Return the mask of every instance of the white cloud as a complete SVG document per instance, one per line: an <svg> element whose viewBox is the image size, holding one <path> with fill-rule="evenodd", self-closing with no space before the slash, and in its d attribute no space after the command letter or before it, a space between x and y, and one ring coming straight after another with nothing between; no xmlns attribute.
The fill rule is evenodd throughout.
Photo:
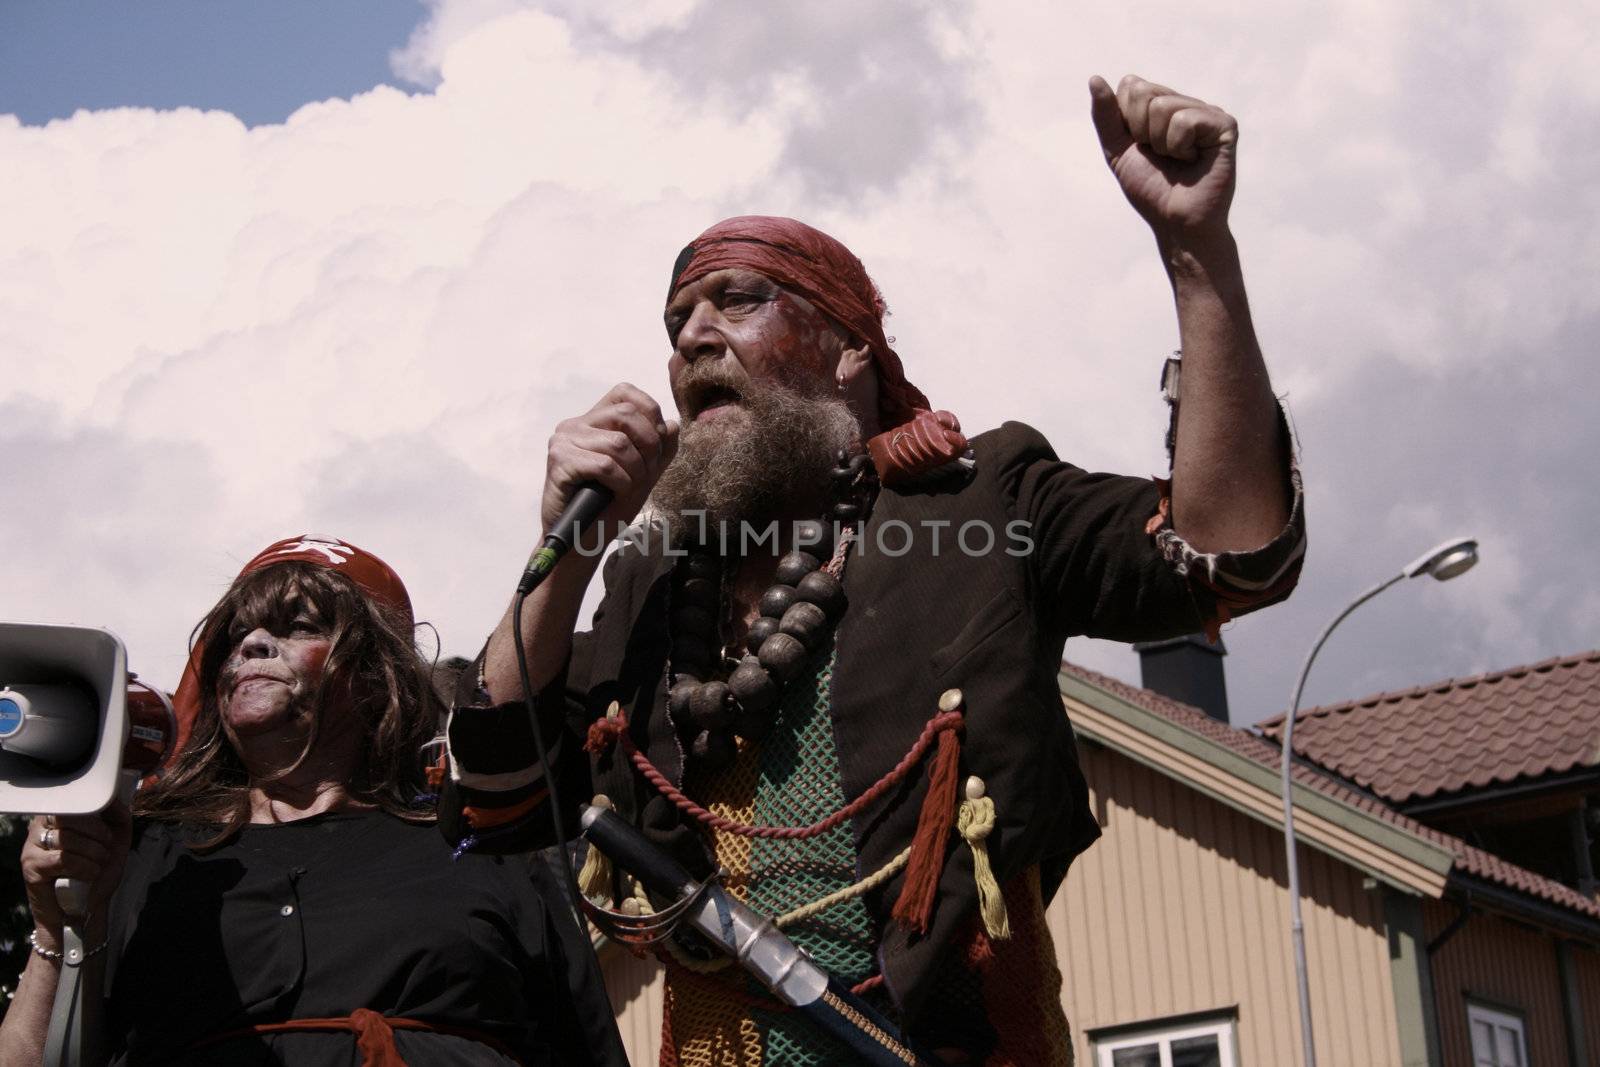
<svg viewBox="0 0 1600 1067"><path fill-rule="evenodd" d="M658 308L675 250L716 217L752 211L800 215L837 234L860 253L892 304L890 327L916 381L975 429L1018 417L1043 427L1065 456L1090 466L1151 474L1163 463L1155 372L1177 336L1153 244L1104 171L1087 117L1086 77L1136 71L1223 101L1241 118L1241 184L1234 215L1260 330L1279 389L1291 392L1306 446L1314 543L1305 586L1291 605L1229 631L1234 709L1245 720L1280 706L1305 645L1336 608L1366 584L1457 528L1485 537L1482 572L1349 625L1350 656L1330 659L1324 696L1594 646L1595 636L1550 545L1579 551L1597 516L1578 485L1598 434L1575 412L1600 315L1600 191L1594 186L1600 73L1583 58L1593 33L1574 13L1347 2L1314 13L1244 0L1198 12L1172 5L751 5L673 0L655 5L433 0L430 20L395 57L396 71L426 91L380 90L305 106L282 125L248 129L224 112L106 110L32 129L0 117L9 196L0 205L0 400L4 497L37 504L26 522L5 511L4 616L104 623L124 632L140 670L173 682L187 631L240 562L271 538L305 530L342 535L391 557L451 652L470 652L499 612L532 535L550 426L625 377L666 398ZM1089 644L1091 665L1133 676L1132 656Z"/></svg>
<svg viewBox="0 0 1600 1067"><path fill-rule="evenodd" d="M437 93L412 96L390 89L303 107L284 125L247 129L226 113L119 111L86 114L42 128L0 125L0 152L15 168L17 193L0 211L11 252L0 266L0 314L8 356L0 399L12 415L4 496L38 503L31 521L9 518L7 577L6 616L105 622L127 634L137 666L160 681L175 682L185 635L233 568L269 539L306 530L339 534L403 562L421 613L447 623L452 650L470 648L503 605L502 576L526 555L548 427L626 374L661 392L659 301L674 250L716 213L712 202L764 173L779 145L761 119L686 113L660 77L614 58L580 56L558 19L522 11L464 33L451 44ZM115 607L131 581L163 602L147 619ZM475 596L456 595L471 568L483 567ZM81 561L115 559L131 567L108 573ZM414 551L420 532L439 541L432 556Z"/></svg>

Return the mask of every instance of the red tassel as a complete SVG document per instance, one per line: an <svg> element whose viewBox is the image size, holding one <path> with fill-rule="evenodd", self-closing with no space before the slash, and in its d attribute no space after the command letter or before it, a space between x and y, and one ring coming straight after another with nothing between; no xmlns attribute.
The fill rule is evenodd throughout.
<svg viewBox="0 0 1600 1067"><path fill-rule="evenodd" d="M626 716L619 711L617 713L594 721L588 728L584 750L591 753L599 753L612 746L628 727Z"/></svg>
<svg viewBox="0 0 1600 1067"><path fill-rule="evenodd" d="M928 790L921 810L901 893L891 914L902 928L923 934L927 932L948 842L956 817L956 795L960 749L956 726L941 731L931 770Z"/></svg>

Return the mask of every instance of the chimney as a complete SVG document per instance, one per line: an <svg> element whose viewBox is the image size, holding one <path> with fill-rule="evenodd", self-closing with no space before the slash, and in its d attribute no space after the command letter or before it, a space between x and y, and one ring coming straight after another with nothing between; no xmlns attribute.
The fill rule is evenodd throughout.
<svg viewBox="0 0 1600 1067"><path fill-rule="evenodd" d="M1197 707L1224 724L1230 723L1222 658L1227 653L1220 639L1213 645L1201 634L1192 634L1160 641L1134 643L1133 647L1140 657L1142 687L1182 702Z"/></svg>

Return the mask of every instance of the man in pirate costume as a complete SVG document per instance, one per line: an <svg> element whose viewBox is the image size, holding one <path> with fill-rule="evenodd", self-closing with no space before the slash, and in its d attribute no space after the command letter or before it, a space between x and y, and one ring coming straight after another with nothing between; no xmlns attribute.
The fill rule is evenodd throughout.
<svg viewBox="0 0 1600 1067"><path fill-rule="evenodd" d="M730 893L772 918L818 962L950 1062L1031 1065L1070 1063L1070 1045L1043 908L1075 857L1098 836L1055 681L1063 642L1074 633L1131 641L1195 632L1288 596L1304 550L1303 513L1288 438L1253 334L1228 217L1237 126L1224 111L1135 77L1112 87L1091 81L1092 115L1109 163L1128 199L1152 227L1175 291L1183 353L1181 386L1169 367L1166 386L1175 411L1171 481L1091 474L1059 460L1038 432L1014 422L970 439L911 384L882 330L883 301L859 261L838 241L791 219L731 218L702 233L675 263L665 314L681 432L641 390L622 384L552 435L541 515L548 530L577 486L598 481L616 494L603 519L621 526L641 512L666 536L628 538L605 566L606 593L589 634L572 634L595 556L570 555L523 605L523 642L551 768L533 757L508 614L465 679L449 727L456 830L471 848L547 843L546 778L607 801L699 877L719 869ZM827 1043L730 966L676 943L661 953L669 972L663 1063L756 1065L844 1062ZM591 861L580 878L584 891L625 910L642 907L628 878Z"/></svg>

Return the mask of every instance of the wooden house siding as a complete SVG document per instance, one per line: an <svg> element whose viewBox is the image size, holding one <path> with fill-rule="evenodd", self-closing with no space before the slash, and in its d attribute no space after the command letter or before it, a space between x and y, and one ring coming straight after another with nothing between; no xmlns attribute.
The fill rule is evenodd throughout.
<svg viewBox="0 0 1600 1067"><path fill-rule="evenodd" d="M1106 835L1077 862L1047 913L1065 980L1063 998L1074 1028L1079 1063L1090 1063L1086 1030L1168 1016L1236 1007L1240 1064L1291 1064L1298 1061L1297 1004L1281 833L1107 748L1085 746L1084 768ZM1301 863L1319 1061L1385 1067L1400 1062L1381 893L1363 888L1363 874L1319 852L1303 849Z"/></svg>
<svg viewBox="0 0 1600 1067"><path fill-rule="evenodd" d="M1600 1064L1600 952L1593 948L1574 945L1571 950L1576 992L1583 1011L1583 1032L1590 1065Z"/></svg>
<svg viewBox="0 0 1600 1067"><path fill-rule="evenodd" d="M1496 915L1477 912L1434 953L1431 966L1444 1067L1469 1067L1472 1062L1467 1014L1469 999L1523 1017L1530 1064L1563 1067L1569 1063L1555 941L1550 935ZM1430 941L1458 916L1459 906L1450 902L1426 902L1423 919Z"/></svg>

